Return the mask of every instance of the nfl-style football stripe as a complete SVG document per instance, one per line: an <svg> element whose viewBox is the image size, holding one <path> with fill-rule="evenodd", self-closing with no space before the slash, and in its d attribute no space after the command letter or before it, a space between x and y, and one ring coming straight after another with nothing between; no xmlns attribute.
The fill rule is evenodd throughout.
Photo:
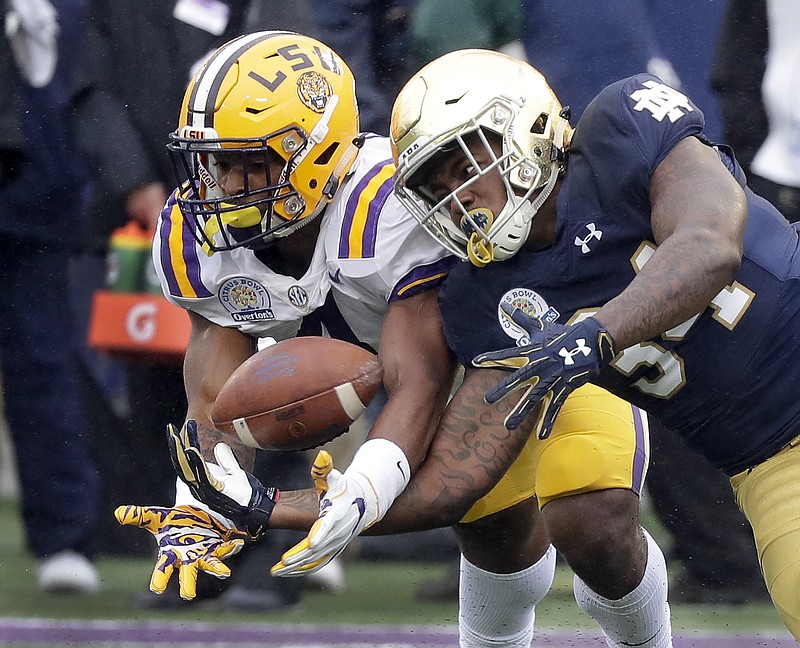
<svg viewBox="0 0 800 648"><path fill-rule="evenodd" d="M339 247L339 258L371 258L375 256L376 236L380 212L392 191L392 176L395 170L392 160L385 160L372 168L359 182L348 199L346 207Z"/></svg>
<svg viewBox="0 0 800 648"><path fill-rule="evenodd" d="M352 383L348 382L335 387L335 392L344 411L351 420L357 419L367 408L361 400Z"/></svg>
<svg viewBox="0 0 800 648"><path fill-rule="evenodd" d="M196 242L187 228L183 227L183 217L175 201L174 193L162 214L159 251L161 264L170 294L176 297L195 298L210 297L212 293L203 285L200 275L200 264L198 259Z"/></svg>
<svg viewBox="0 0 800 648"><path fill-rule="evenodd" d="M213 127L214 112L220 88L226 75L242 53L255 44L276 36L290 33L282 31L263 31L242 36L223 46L213 54L205 64L203 71L192 89L187 108L186 122L190 127L200 128Z"/></svg>
<svg viewBox="0 0 800 648"><path fill-rule="evenodd" d="M237 418L232 421L232 425L238 437L245 446L260 449L261 447L252 434L247 421L243 418Z"/></svg>
<svg viewBox="0 0 800 648"><path fill-rule="evenodd" d="M389 301L407 298L434 287L445 279L452 268L458 261L457 257L449 256L430 264L415 267L396 284L389 297Z"/></svg>

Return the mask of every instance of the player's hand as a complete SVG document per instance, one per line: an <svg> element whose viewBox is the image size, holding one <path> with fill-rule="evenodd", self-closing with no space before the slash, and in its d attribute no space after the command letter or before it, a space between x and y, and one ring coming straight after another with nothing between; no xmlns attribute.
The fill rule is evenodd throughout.
<svg viewBox="0 0 800 648"><path fill-rule="evenodd" d="M319 496L319 515L306 538L282 555L281 561L272 567L271 572L273 576L300 576L316 572L342 552L350 541L378 519L378 502L368 480L361 473L344 474L334 468L330 454L322 449L318 454L312 467L311 473Z"/></svg>
<svg viewBox="0 0 800 648"><path fill-rule="evenodd" d="M242 550L244 533L225 527L221 522L202 510L191 506L155 507L129 505L117 507L114 514L119 524L136 526L145 529L154 535L158 544L158 558L150 582L150 590L158 594L164 592L174 571L178 570L181 599L190 600L195 599L198 574L202 571L221 579L229 578L231 572L222 560Z"/></svg>
<svg viewBox="0 0 800 648"><path fill-rule="evenodd" d="M238 529L245 529L254 541L267 532L269 518L279 497L278 488L266 487L255 477L241 468L230 447L222 443L217 444L213 451L218 464L211 464L204 461L198 439L196 421L188 420L180 430L171 424L167 426L169 450L173 465L179 477L189 488L193 496L212 510L231 520Z"/></svg>
<svg viewBox="0 0 800 648"><path fill-rule="evenodd" d="M479 355L473 361L474 366L484 368L498 368L514 372L500 382L485 395L486 402L493 403L516 391L523 390L523 395L503 422L508 429L516 429L539 402L543 403L538 415L542 418L538 434L540 438L546 438L550 433L561 406L569 394L598 375L601 369L616 355L612 338L592 316L568 327L526 315L521 309L502 304L505 315L529 334L529 344Z"/></svg>

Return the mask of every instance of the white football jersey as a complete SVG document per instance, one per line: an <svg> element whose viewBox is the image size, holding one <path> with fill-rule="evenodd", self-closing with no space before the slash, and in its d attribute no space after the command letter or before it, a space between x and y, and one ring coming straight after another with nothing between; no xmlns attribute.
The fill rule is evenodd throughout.
<svg viewBox="0 0 800 648"><path fill-rule="evenodd" d="M402 207L392 192L392 177L394 170L388 138L368 136L348 177L323 213L319 236L311 264L301 279L275 273L245 247L206 256L192 234L193 222L184 220L173 195L161 215L153 247L154 264L166 298L178 306L197 313L219 326L236 328L252 336L285 339L297 333L303 318L322 306L330 292L344 321L357 339L377 350L381 326L389 301L413 295L441 282L454 260ZM332 337L346 337L330 331Z"/></svg>

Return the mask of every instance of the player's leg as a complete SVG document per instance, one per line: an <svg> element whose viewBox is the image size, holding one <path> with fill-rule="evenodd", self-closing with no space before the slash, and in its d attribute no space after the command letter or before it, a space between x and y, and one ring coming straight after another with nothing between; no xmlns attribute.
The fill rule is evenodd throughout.
<svg viewBox="0 0 800 648"><path fill-rule="evenodd" d="M734 476L731 480L738 505L753 528L758 554L767 587L776 609L784 623L796 639L800 640L800 600L797 595L800 585L800 436L788 446L772 457L751 469Z"/></svg>
<svg viewBox="0 0 800 648"><path fill-rule="evenodd" d="M467 524L458 524L455 528L462 554L459 583L459 632L461 648L484 648L500 646L512 648L528 648L532 641L536 605L546 594L552 583L555 567L555 551L547 539L538 511L538 504L533 496L513 506Z"/></svg>
<svg viewBox="0 0 800 648"><path fill-rule="evenodd" d="M663 553L639 524L639 497L644 480L648 457L647 425L643 413L595 386L587 386L570 396L561 412L551 436L540 445L536 471L536 489L550 540L575 572L575 594L578 605L599 623L610 646L644 646L653 648L671 646L671 625L667 594L667 574Z"/></svg>

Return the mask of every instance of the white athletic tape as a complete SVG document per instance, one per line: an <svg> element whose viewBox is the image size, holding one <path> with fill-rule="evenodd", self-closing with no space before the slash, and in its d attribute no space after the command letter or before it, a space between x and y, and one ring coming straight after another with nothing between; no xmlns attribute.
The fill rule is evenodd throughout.
<svg viewBox="0 0 800 648"><path fill-rule="evenodd" d="M335 391L344 410L351 420L355 420L366 410L366 406L361 401L355 389L351 383L346 383L335 387Z"/></svg>
<svg viewBox="0 0 800 648"><path fill-rule="evenodd" d="M260 444L254 438L245 419L243 418L237 418L232 421L232 423L234 430L239 438L245 446L251 447L259 449L261 448Z"/></svg>

